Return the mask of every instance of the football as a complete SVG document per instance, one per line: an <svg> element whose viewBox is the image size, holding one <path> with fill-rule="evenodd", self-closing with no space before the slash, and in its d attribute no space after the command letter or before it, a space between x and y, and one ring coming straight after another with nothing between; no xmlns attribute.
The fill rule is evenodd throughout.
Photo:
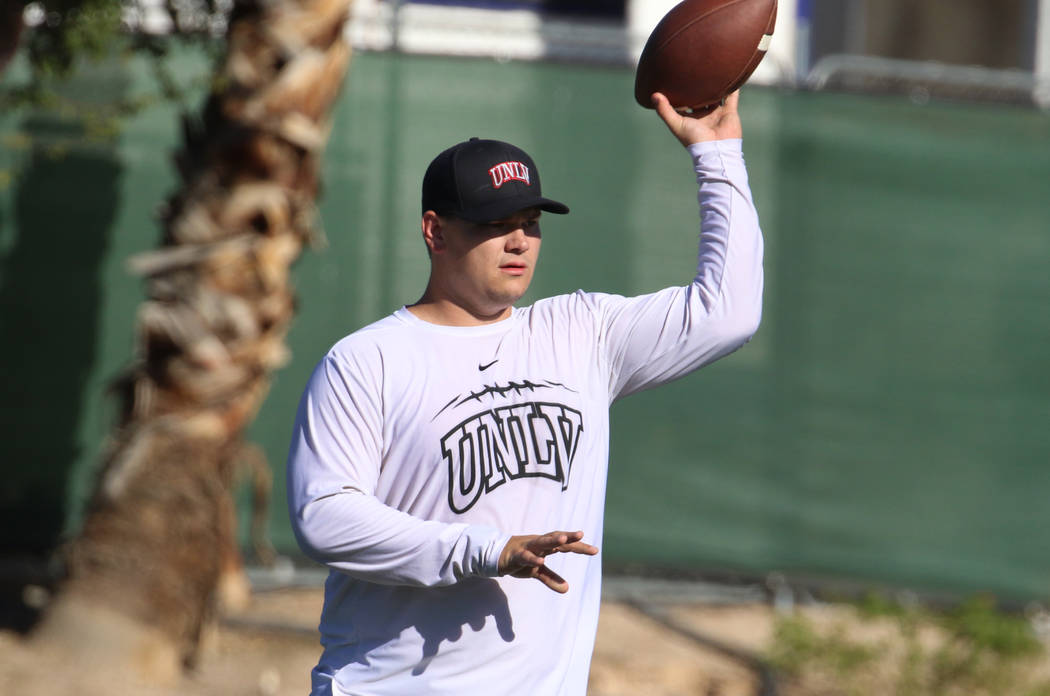
<svg viewBox="0 0 1050 696"><path fill-rule="evenodd" d="M640 56L635 75L635 99L642 107L653 108L650 97L653 92L662 92L677 110L687 112L701 110L717 103L744 84L764 57L774 30L777 7L777 0L683 0L666 14L651 33Z"/></svg>

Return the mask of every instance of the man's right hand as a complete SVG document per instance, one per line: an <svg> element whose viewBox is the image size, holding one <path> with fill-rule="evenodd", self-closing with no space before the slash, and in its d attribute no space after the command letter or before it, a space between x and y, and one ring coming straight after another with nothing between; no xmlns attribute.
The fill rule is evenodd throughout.
<svg viewBox="0 0 1050 696"><path fill-rule="evenodd" d="M728 96L722 104L700 112L685 114L676 111L662 93L652 94L652 102L657 113L674 136L685 146L701 142L728 139L737 139L742 137L742 129L737 110L739 98L739 89Z"/></svg>
<svg viewBox="0 0 1050 696"><path fill-rule="evenodd" d="M545 558L554 553L573 553L592 556L598 554L598 548L582 542L583 531L569 532L556 531L541 535L512 536L502 551L499 560L499 574L522 578L535 578L556 592L563 593L568 592L568 583L558 574L546 567Z"/></svg>

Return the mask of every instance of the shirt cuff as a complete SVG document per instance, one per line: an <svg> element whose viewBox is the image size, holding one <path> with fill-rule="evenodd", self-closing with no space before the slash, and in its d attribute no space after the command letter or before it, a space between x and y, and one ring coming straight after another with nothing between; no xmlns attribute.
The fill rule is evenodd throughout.
<svg viewBox="0 0 1050 696"><path fill-rule="evenodd" d="M470 525L466 531L466 535L471 541L470 545L475 550L470 555L476 559L472 564L472 574L482 577L494 578L499 576L499 562L501 554L512 536L498 529L482 525Z"/></svg>
<svg viewBox="0 0 1050 696"><path fill-rule="evenodd" d="M742 138L726 139L700 142L689 145L687 149L695 160L707 154L738 154L742 153Z"/></svg>

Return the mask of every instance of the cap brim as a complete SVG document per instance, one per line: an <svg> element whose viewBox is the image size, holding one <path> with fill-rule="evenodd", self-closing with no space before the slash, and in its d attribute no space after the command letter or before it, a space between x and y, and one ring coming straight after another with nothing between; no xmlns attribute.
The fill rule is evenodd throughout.
<svg viewBox="0 0 1050 696"><path fill-rule="evenodd" d="M481 223L507 218L522 210L535 207L547 212L558 214L569 214L569 208L565 204L543 197L522 197L520 198L500 200L464 213L456 213L457 216L472 222Z"/></svg>

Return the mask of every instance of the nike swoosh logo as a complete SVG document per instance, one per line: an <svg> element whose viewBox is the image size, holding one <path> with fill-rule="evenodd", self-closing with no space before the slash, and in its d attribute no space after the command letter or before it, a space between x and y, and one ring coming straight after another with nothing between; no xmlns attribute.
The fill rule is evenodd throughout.
<svg viewBox="0 0 1050 696"><path fill-rule="evenodd" d="M484 371L496 363L500 359L496 359L489 363L484 365L479 364L478 367L479 371Z"/></svg>

